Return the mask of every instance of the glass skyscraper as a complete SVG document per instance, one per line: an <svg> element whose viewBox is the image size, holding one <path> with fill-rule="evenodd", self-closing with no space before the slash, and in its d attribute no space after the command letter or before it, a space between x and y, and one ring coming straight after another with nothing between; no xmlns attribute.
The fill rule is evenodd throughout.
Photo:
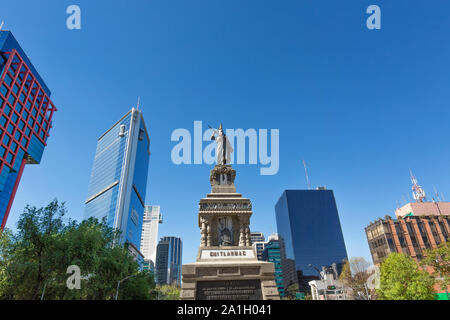
<svg viewBox="0 0 450 320"><path fill-rule="evenodd" d="M169 236L167 236L160 239L157 248L155 270L155 279L156 283L160 285L169 284L174 284L181 287L182 255L182 242L181 238Z"/></svg>
<svg viewBox="0 0 450 320"><path fill-rule="evenodd" d="M150 141L141 110L133 108L98 139L85 208L85 218L94 217L100 220L106 219L108 225L121 232L121 242L127 244L130 251L136 256L138 260L143 258L139 251L140 245L144 210L150 151Z"/></svg>
<svg viewBox="0 0 450 320"><path fill-rule="evenodd" d="M1 225L0 230L4 229L24 168L26 164L40 164L52 124L52 118L56 109L50 99L51 93L10 31L0 31L0 221Z"/></svg>
<svg viewBox="0 0 450 320"><path fill-rule="evenodd" d="M151 206L149 205L145 207L143 221L143 225L141 239L140 250L148 264L151 265L150 260L154 264L156 260L156 251L158 239L158 232L159 226L162 222L162 216L160 210L160 206Z"/></svg>
<svg viewBox="0 0 450 320"><path fill-rule="evenodd" d="M347 254L333 191L322 188L317 190L285 190L275 206L278 234L283 238L286 250L286 258L295 260L295 264L299 283L299 290L303 292L309 292L308 281L319 278L318 272L313 268L309 266L310 264L320 270L324 266L330 266L335 262L340 270L343 260L347 259Z"/></svg>

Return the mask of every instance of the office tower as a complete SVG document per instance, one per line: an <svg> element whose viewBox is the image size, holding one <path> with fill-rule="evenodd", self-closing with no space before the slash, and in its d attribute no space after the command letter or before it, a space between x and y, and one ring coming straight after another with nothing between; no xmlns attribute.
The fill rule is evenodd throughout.
<svg viewBox="0 0 450 320"><path fill-rule="evenodd" d="M319 269L323 266L329 266L336 262L340 271L343 265L343 260L347 259L347 254L340 223L333 191L321 187L316 190L285 190L275 206L278 235L284 239L286 250L286 258L294 260L297 272L299 287L300 292L308 292L309 288L308 281L318 279L319 275L315 269L308 265L314 266Z"/></svg>
<svg viewBox="0 0 450 320"><path fill-rule="evenodd" d="M157 248L155 268L155 278L157 284L161 285L168 284L172 285L181 286L181 277L182 255L182 242L181 238L169 236L161 238L158 244Z"/></svg>
<svg viewBox="0 0 450 320"><path fill-rule="evenodd" d="M142 231L140 250L144 257L145 261L150 261L154 264L156 260L156 250L158 238L158 232L159 224L162 223L162 216L160 212L160 206L145 206Z"/></svg>
<svg viewBox="0 0 450 320"><path fill-rule="evenodd" d="M266 241L265 243L265 237L263 233L259 232L251 232L250 236L252 245L255 249L258 260L261 260L262 262L262 254L267 243Z"/></svg>
<svg viewBox="0 0 450 320"><path fill-rule="evenodd" d="M254 248L256 252L257 258L258 260L263 261L262 256L264 250L267 244L267 242L253 242L252 245Z"/></svg>
<svg viewBox="0 0 450 320"><path fill-rule="evenodd" d="M21 177L26 164L40 164L52 124L52 118L56 109L50 98L51 93L46 85L10 31L0 31L0 218L1 226L0 230L4 229Z"/></svg>
<svg viewBox="0 0 450 320"><path fill-rule="evenodd" d="M285 291L291 284L295 284L297 281L297 279L294 260L288 259L286 258L286 254L284 241L282 237L277 234L272 234L269 238L267 242L263 243L265 244L263 251L261 255L261 260L271 262L275 264L275 280L279 293L281 297L285 296Z"/></svg>
<svg viewBox="0 0 450 320"><path fill-rule="evenodd" d="M141 111L133 108L109 129L99 137L89 186L85 209L85 218L93 217L100 220L106 219L107 224L120 232L120 241L125 244L133 255L142 263L143 257L139 250L140 246L146 191L148 169L150 153L149 149L150 141Z"/></svg>
<svg viewBox="0 0 450 320"><path fill-rule="evenodd" d="M366 234L370 250L374 264L378 265L392 252L403 253L411 256L414 260L419 261L424 257L424 250L436 248L442 242L450 241L450 202L417 202L407 204L395 211L397 219L393 219L389 216L370 223L365 229Z"/></svg>
<svg viewBox="0 0 450 320"><path fill-rule="evenodd" d="M252 243L257 242L265 242L265 237L263 233L259 232L251 232L250 236L251 240Z"/></svg>
<svg viewBox="0 0 450 320"><path fill-rule="evenodd" d="M282 255L280 245L277 234L275 234L270 236L262 254L262 260L265 261L274 263L275 269L275 281L280 297L285 297L285 287L283 282L282 263Z"/></svg>

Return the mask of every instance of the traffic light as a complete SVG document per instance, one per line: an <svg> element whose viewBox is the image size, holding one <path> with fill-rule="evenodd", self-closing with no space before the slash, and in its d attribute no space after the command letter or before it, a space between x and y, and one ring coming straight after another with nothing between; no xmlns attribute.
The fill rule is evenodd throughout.
<svg viewBox="0 0 450 320"><path fill-rule="evenodd" d="M327 290L336 290L336 286L332 285L328 286L327 285Z"/></svg>

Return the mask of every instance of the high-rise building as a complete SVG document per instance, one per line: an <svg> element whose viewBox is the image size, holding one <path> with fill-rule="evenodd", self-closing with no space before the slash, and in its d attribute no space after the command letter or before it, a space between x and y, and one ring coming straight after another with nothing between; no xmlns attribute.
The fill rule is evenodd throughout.
<svg viewBox="0 0 450 320"><path fill-rule="evenodd" d="M253 242L252 245L254 248L256 252L257 258L258 260L263 261L262 255L265 248L267 244L267 242Z"/></svg>
<svg viewBox="0 0 450 320"><path fill-rule="evenodd" d="M0 230L4 229L21 177L26 164L40 164L52 124L52 118L56 109L50 98L50 91L10 31L0 31L0 218L1 226Z"/></svg>
<svg viewBox="0 0 450 320"><path fill-rule="evenodd" d="M250 236L251 240L252 243L257 242L265 242L265 237L263 233L259 232L251 232Z"/></svg>
<svg viewBox="0 0 450 320"><path fill-rule="evenodd" d="M274 263L275 269L275 275L274 273L275 281L280 297L285 297L285 287L283 282L282 261L282 256L280 243L278 239L278 235L276 234L270 236L262 254L262 260L265 261Z"/></svg>
<svg viewBox="0 0 450 320"><path fill-rule="evenodd" d="M155 282L160 285L168 284L173 285L181 286L181 277L182 255L182 242L181 238L169 236L161 238L157 246L156 260L155 267Z"/></svg>
<svg viewBox="0 0 450 320"><path fill-rule="evenodd" d="M347 259L347 254L338 214L336 203L332 190L327 190L323 187L320 187L316 190L285 190L275 206L277 226L279 236L283 238L286 250L286 258L294 260L297 272L299 287L299 291L307 293L309 290L308 282L320 278L316 270L308 265L316 266L319 270L322 266L329 266L336 262L340 270L343 265L343 261Z"/></svg>
<svg viewBox="0 0 450 320"><path fill-rule="evenodd" d="M144 210L150 152L150 142L143 116L140 110L133 108L102 135L98 140L85 208L85 218L93 217L100 220L106 219L107 224L120 232L121 242L127 245L131 253L139 259L143 258L139 251L140 247Z"/></svg>
<svg viewBox="0 0 450 320"><path fill-rule="evenodd" d="M424 251L428 249L433 249L443 242L450 241L450 202L417 202L407 204L395 211L397 219L393 219L389 216L370 223L365 229L366 234L370 250L374 264L379 265L391 252L403 253L411 256L414 260L419 261L424 257Z"/></svg>
<svg viewBox="0 0 450 320"><path fill-rule="evenodd" d="M145 206L141 239L140 250L144 256L145 261L152 261L154 265L156 259L156 251L158 239L158 234L159 224L162 223L162 216L160 210L160 206Z"/></svg>
<svg viewBox="0 0 450 320"><path fill-rule="evenodd" d="M295 264L294 260L286 258L285 244L283 238L276 234L272 234L269 238L265 243L263 251L261 255L261 260L271 262L275 264L275 280L279 293L281 297L285 296L285 292L288 286L297 282L297 277L295 268Z"/></svg>

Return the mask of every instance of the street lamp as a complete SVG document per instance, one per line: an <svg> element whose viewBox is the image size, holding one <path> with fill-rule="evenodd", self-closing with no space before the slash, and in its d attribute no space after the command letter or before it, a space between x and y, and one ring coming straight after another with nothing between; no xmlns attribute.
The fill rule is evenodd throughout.
<svg viewBox="0 0 450 320"><path fill-rule="evenodd" d="M124 281L132 277L134 277L137 275L132 275L128 276L117 282L117 287L116 291L115 300L118 300L118 296L119 292L120 284Z"/></svg>

